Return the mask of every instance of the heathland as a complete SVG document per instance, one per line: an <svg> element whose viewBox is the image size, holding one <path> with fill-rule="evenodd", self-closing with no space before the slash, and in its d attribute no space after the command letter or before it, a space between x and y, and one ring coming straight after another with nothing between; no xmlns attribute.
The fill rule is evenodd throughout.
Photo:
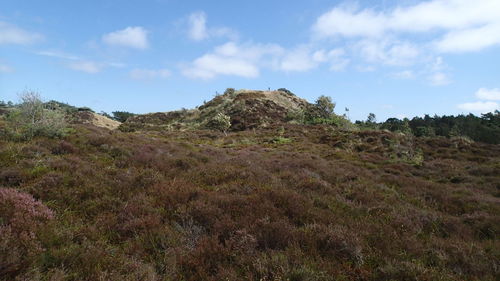
<svg viewBox="0 0 500 281"><path fill-rule="evenodd" d="M77 108L53 101L44 103L36 94L26 93L19 104L0 103L0 280L311 280L497 280L500 273L500 244L498 238L500 223L500 116L499 111L481 116L440 116L377 122L373 114L365 121L352 123L347 117L333 113L335 105L329 97L321 97L314 103L309 103L285 89L274 91L229 90L195 109L142 115L120 112L98 114L87 108Z"/></svg>

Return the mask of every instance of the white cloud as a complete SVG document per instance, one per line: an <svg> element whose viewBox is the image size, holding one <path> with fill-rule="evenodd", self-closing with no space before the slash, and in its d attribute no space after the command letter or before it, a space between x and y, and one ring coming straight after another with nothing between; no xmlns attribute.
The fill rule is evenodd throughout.
<svg viewBox="0 0 500 281"><path fill-rule="evenodd" d="M10 73L14 71L13 68L12 68L9 66L4 64L0 64L0 73Z"/></svg>
<svg viewBox="0 0 500 281"><path fill-rule="evenodd" d="M495 45L500 45L500 22L495 24L491 24L476 28L471 28L462 30L452 31L447 34L435 43L437 49L443 52L451 52L455 53L459 52L478 51L487 47Z"/></svg>
<svg viewBox="0 0 500 281"><path fill-rule="evenodd" d="M200 11L198 12L194 12L188 16L188 37L192 40L197 41L201 41L207 39L211 37L227 37L231 39L236 39L238 33L227 27L210 27L212 28L207 27L207 17L206 12Z"/></svg>
<svg viewBox="0 0 500 281"><path fill-rule="evenodd" d="M344 49L340 48L336 48L331 50L327 52L325 50L321 50L314 52L313 56L313 60L314 60L321 63L325 62L330 64L330 70L333 71L343 71L347 66L350 62L350 60L346 58Z"/></svg>
<svg viewBox="0 0 500 281"><path fill-rule="evenodd" d="M355 69L360 72L374 72L376 69L377 68L371 65L357 65Z"/></svg>
<svg viewBox="0 0 500 281"><path fill-rule="evenodd" d="M119 46L140 49L146 49L149 45L147 35L148 31L141 27L127 27L125 29L109 33L102 36L103 42L109 45Z"/></svg>
<svg viewBox="0 0 500 281"><path fill-rule="evenodd" d="M57 51L38 51L40 52L36 52L35 54L43 56L45 56L57 58L69 60L79 60L81 59L77 56Z"/></svg>
<svg viewBox="0 0 500 281"><path fill-rule="evenodd" d="M440 72L436 72L428 77L428 79L431 84L431 85L438 86L443 86L452 83L452 81L450 77L446 73Z"/></svg>
<svg viewBox="0 0 500 281"><path fill-rule="evenodd" d="M357 13L352 9L347 9L343 7L337 7L320 16L313 27L313 31L317 37L321 38L338 36L351 37L374 37L382 35L384 32L387 19L384 15L378 14L371 10L364 10Z"/></svg>
<svg viewBox="0 0 500 281"><path fill-rule="evenodd" d="M397 7L387 11L376 11L372 9L357 10L350 7L338 6L329 11L318 18L312 28L314 38L335 38L339 37L358 38L385 38L391 34L432 32L437 35L444 32L444 36L436 41L435 47L438 51L447 52L454 52L477 51L490 46L500 45L500 0L431 0L412 5Z"/></svg>
<svg viewBox="0 0 500 281"><path fill-rule="evenodd" d="M132 79L137 80L146 80L159 79L163 79L167 78L171 76L171 72L167 69L160 69L156 70L148 69L134 69L130 71L129 75Z"/></svg>
<svg viewBox="0 0 500 281"><path fill-rule="evenodd" d="M420 53L417 47L408 42L400 42L389 40L362 40L355 45L355 49L358 51L362 58L371 63L379 63L396 66L407 66L415 63Z"/></svg>
<svg viewBox="0 0 500 281"><path fill-rule="evenodd" d="M427 79L430 84L434 86L442 86L450 84L453 82L448 72L449 68L442 57L440 56L434 58L429 62L425 69L423 73L427 76Z"/></svg>
<svg viewBox="0 0 500 281"><path fill-rule="evenodd" d="M299 71L297 72L307 71L317 67L319 63L327 60L327 57L324 51L318 51L312 55L308 47L301 46L288 52L287 53L282 60L279 67L281 70L288 71Z"/></svg>
<svg viewBox="0 0 500 281"><path fill-rule="evenodd" d="M393 77L400 79L414 79L415 77L415 75L413 71L409 70L406 70L398 72L392 74Z"/></svg>
<svg viewBox="0 0 500 281"><path fill-rule="evenodd" d="M208 31L206 25L206 14L203 12L195 12L190 15L188 20L189 24L189 29L188 33L189 37L193 40L198 41L205 39L209 37Z"/></svg>
<svg viewBox="0 0 500 281"><path fill-rule="evenodd" d="M73 70L78 71L94 74L99 72L103 69L104 65L100 63L89 61L77 61L79 62L75 62L68 64L68 67Z"/></svg>
<svg viewBox="0 0 500 281"><path fill-rule="evenodd" d="M207 54L195 60L191 68L185 69L184 74L190 77L205 79L211 79L218 75L225 75L238 76L248 78L255 78L259 76L259 68L251 62L239 58L225 57L212 54Z"/></svg>
<svg viewBox="0 0 500 281"><path fill-rule="evenodd" d="M49 51L41 51L35 52L35 54L63 60L65 61L65 66L73 70L93 74L101 72L104 69L109 67L118 68L122 68L126 66L125 64L117 62L98 62L85 59L79 56L59 51Z"/></svg>
<svg viewBox="0 0 500 281"><path fill-rule="evenodd" d="M253 44L249 43L240 45L233 42L229 42L215 48L213 52L208 53L196 59L191 63L183 67L183 74L192 78L211 79L219 75L223 75L238 76L248 78L257 78L260 74L260 67L274 65L274 56L281 54L284 52L280 46L272 44Z"/></svg>
<svg viewBox="0 0 500 281"><path fill-rule="evenodd" d="M479 102L466 103L458 105L458 108L467 111L472 112L476 112L485 113L494 111L500 108L500 106L498 103L490 101L485 102L483 101L477 101Z"/></svg>
<svg viewBox="0 0 500 281"><path fill-rule="evenodd" d="M323 49L315 50L310 46L305 45L301 45L289 51L286 51L283 57L279 59L279 64L278 69L289 72L293 71L300 72L307 71L316 68L322 63L326 63L330 65L330 70L335 71L343 71L350 61L345 56L345 52L342 48L333 49L329 51Z"/></svg>
<svg viewBox="0 0 500 281"><path fill-rule="evenodd" d="M258 77L262 68L270 69L275 71L296 72L304 72L318 67L322 64L329 65L330 71L343 71L350 61L346 58L344 49L338 48L329 50L321 49L315 49L310 45L300 45L294 48L287 50L276 44L260 44L250 43L240 44L233 42L228 43L215 47L213 51L205 54L195 60L191 63L183 66L183 74L192 78L211 79L219 75L229 75L250 78Z"/></svg>
<svg viewBox="0 0 500 281"><path fill-rule="evenodd" d="M24 45L34 43L42 39L44 37L37 33L27 31L16 26L5 22L0 22L0 45L5 44L17 44Z"/></svg>
<svg viewBox="0 0 500 281"><path fill-rule="evenodd" d="M478 99L485 100L492 100L496 101L500 100L500 90L499 88L489 89L484 88L480 88L475 94L475 95Z"/></svg>

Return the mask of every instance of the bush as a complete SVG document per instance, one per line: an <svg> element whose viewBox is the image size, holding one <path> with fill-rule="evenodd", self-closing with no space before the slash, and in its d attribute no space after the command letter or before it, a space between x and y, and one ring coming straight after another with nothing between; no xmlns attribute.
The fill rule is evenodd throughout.
<svg viewBox="0 0 500 281"><path fill-rule="evenodd" d="M289 90L285 88L280 88L276 90L282 92L283 92L291 96L295 96L295 94Z"/></svg>
<svg viewBox="0 0 500 281"><path fill-rule="evenodd" d="M232 95L237 91L233 88L227 88L224 93L224 95L228 95L230 96Z"/></svg>
<svg viewBox="0 0 500 281"><path fill-rule="evenodd" d="M9 112L6 119L7 123L5 127L0 133L6 137L15 140L29 140L37 136L44 136L52 138L61 137L65 135L68 131L65 113L53 103L47 104L43 103L38 93L32 92L27 92L21 95L21 104L16 108Z"/></svg>
<svg viewBox="0 0 500 281"><path fill-rule="evenodd" d="M218 130L222 132L226 133L227 131L231 126L231 120L229 116L222 113L218 113L206 124L207 128L214 130Z"/></svg>
<svg viewBox="0 0 500 281"><path fill-rule="evenodd" d="M287 112L286 120L290 123L299 124L303 124L305 121L305 112L302 110L291 110Z"/></svg>
<svg viewBox="0 0 500 281"><path fill-rule="evenodd" d="M310 123L315 124L314 119L330 119L334 114L335 103L333 103L331 97L324 96L320 96L314 104L309 105L306 109L304 113L305 123Z"/></svg>
<svg viewBox="0 0 500 281"><path fill-rule="evenodd" d="M19 272L27 267L42 250L40 243L35 234L36 231L45 221L53 219L53 212L47 207L40 202L36 200L29 194L20 192L14 189L8 188L0 188L0 275L4 277L9 277L13 279Z"/></svg>

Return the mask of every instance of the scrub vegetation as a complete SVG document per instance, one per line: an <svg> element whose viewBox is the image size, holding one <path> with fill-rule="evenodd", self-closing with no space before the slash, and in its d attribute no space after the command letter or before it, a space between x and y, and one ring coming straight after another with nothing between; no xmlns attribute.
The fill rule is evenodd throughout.
<svg viewBox="0 0 500 281"><path fill-rule="evenodd" d="M333 114L332 100L323 98L313 105L283 90L275 96L268 92L232 90L193 110L143 115L129 115L118 131L74 118L81 110L66 111L61 105L56 110L65 114L63 134L37 133L20 138L10 136L12 116L24 107L17 105L5 105L0 117L0 211L0 280L332 280L497 280L499 274L500 244L498 238L500 223L500 146L459 135L441 136L437 134L415 136L411 123L394 130L374 121L353 124L345 117Z"/></svg>

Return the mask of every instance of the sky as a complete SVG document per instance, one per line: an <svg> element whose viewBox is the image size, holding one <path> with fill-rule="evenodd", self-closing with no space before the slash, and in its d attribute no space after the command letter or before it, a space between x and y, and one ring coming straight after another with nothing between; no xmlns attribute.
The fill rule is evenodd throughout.
<svg viewBox="0 0 500 281"><path fill-rule="evenodd" d="M0 5L0 100L17 101L23 91L38 91L45 100L56 100L78 106L89 106L98 112L127 111L138 113L167 111L198 106L228 88L261 90L286 88L311 102L321 95L331 96L336 103L336 113L344 114L347 107L350 120L364 120L369 113L375 113L379 122L391 117L398 118L429 115L479 114L500 109L500 0L382 0L378 1L276 0L231 1L123 0L1 0Z"/></svg>

